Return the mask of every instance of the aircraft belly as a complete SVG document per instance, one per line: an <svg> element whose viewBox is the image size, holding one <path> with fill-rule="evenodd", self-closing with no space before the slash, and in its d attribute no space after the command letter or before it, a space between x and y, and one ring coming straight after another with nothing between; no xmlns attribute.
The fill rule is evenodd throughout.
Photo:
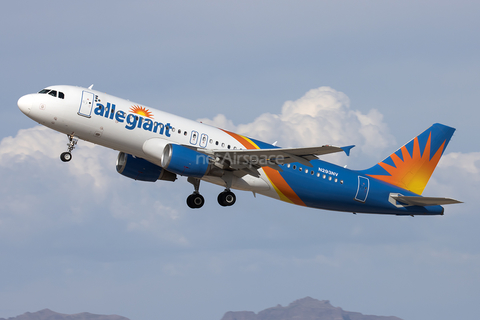
<svg viewBox="0 0 480 320"><path fill-rule="evenodd" d="M257 178L249 175L246 175L242 177L234 177L232 183L232 189L257 192L261 194L267 193L271 189L269 185L261 178ZM202 180L218 185L225 187L225 181L221 178L213 176L203 176Z"/></svg>

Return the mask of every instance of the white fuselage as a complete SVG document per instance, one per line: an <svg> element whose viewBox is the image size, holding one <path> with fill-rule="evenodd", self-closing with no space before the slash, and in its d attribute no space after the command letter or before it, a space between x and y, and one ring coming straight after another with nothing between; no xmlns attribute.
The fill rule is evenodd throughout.
<svg viewBox="0 0 480 320"><path fill-rule="evenodd" d="M160 166L163 147L169 143L207 149L244 149L243 145L228 133L223 130L156 109L151 108L95 90L78 87L61 85L45 88L57 91L57 96L39 93L27 95L21 98L18 104L23 113L39 123L59 132L75 136L83 140L145 159ZM263 171L259 169L260 177L237 174L233 175L231 188L235 189L251 191L275 198L280 198ZM213 176L203 176L203 180L225 187L225 181L221 178ZM63 98L57 97L61 91Z"/></svg>

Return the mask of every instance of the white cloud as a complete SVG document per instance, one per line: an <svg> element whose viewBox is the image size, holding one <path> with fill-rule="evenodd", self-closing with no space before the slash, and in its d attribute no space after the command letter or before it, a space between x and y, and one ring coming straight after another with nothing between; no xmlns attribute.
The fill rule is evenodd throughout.
<svg viewBox="0 0 480 320"><path fill-rule="evenodd" d="M463 153L457 152L453 152L443 156L441 161L438 166L440 168L456 170L460 169L466 173L470 174L477 179L480 179L480 152Z"/></svg>
<svg viewBox="0 0 480 320"><path fill-rule="evenodd" d="M11 167L13 163L24 161L26 157L38 159L45 157L50 158L58 157L61 152L61 146L67 143L66 137L62 142L62 136L46 127L42 126L38 126L30 129L20 129L16 137L4 137L0 143L0 166Z"/></svg>
<svg viewBox="0 0 480 320"><path fill-rule="evenodd" d="M276 114L265 113L260 115L252 123L235 125L222 114L218 115L212 119L199 119L199 121L215 126L235 131L244 135L272 143L277 140L279 146L290 147L315 146L329 144L341 146L355 144L364 153L371 155L379 155L381 150L389 146L394 145L395 141L389 132L387 125L383 121L383 115L378 111L374 109L365 114L358 110L351 110L350 105L350 100L345 94L328 87L322 87L308 91L303 97L293 101L285 102L280 113Z"/></svg>
<svg viewBox="0 0 480 320"><path fill-rule="evenodd" d="M103 194L104 189L108 183L108 174L114 163L114 159L115 152L109 151L105 149L88 142L80 141L76 149L73 153L75 160L68 163L62 163L58 157L62 152L67 151L67 137L43 126L37 126L32 128L19 130L18 134L14 137L5 137L0 143L0 167L8 168L12 168L19 163L34 163L37 168L47 166L51 168L51 172L59 171L68 167L69 176L66 180L74 179L86 187L95 189L95 195ZM50 177L56 177L53 173Z"/></svg>
<svg viewBox="0 0 480 320"><path fill-rule="evenodd" d="M468 212L473 214L474 210L473 204L477 196L477 192L480 187L480 152L463 153L459 152L452 152L454 153L444 154L439 163L427 187L430 192L439 196L452 197L464 202L464 204L447 207L449 211L454 208L453 212L456 210L462 212Z"/></svg>
<svg viewBox="0 0 480 320"><path fill-rule="evenodd" d="M81 140L73 152L73 160L64 164L59 158L60 153L66 151L67 137L46 127L37 126L33 128L22 130L14 137L6 137L0 141L0 173L3 182L0 186L0 200L2 204L2 214L0 226L4 231L3 235L18 238L51 229L63 228L70 225L79 225L89 221L94 221L99 212L107 212L109 216L124 222L125 230L155 235L165 241L184 245L188 243L185 237L176 230L173 224L180 218L180 211L173 208L177 197L168 194L175 191L168 191L168 183L149 184L130 181L116 172L115 167L116 152ZM164 198L162 202L155 200L154 192L159 188L164 188ZM131 199L141 199L136 202ZM15 230L10 235L9 230Z"/></svg>

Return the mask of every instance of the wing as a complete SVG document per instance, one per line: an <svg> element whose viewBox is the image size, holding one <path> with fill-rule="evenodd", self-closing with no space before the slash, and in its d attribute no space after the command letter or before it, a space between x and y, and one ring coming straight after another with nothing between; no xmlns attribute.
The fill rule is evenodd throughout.
<svg viewBox="0 0 480 320"><path fill-rule="evenodd" d="M449 198L435 197L427 197L407 196L392 196L392 198L402 203L404 203L408 205L425 206L441 205L461 203L463 202L453 199Z"/></svg>
<svg viewBox="0 0 480 320"><path fill-rule="evenodd" d="M259 175L257 170L261 167L267 166L279 171L283 171L278 165L294 162L298 162L308 167L313 167L309 161L317 158L317 156L322 155L340 152L345 152L348 156L350 151L353 146L340 147L326 145L319 147L297 148L282 148L260 149L213 150L201 149L196 150L202 152L212 157L216 166L222 169L239 170L245 171L245 173L257 176Z"/></svg>

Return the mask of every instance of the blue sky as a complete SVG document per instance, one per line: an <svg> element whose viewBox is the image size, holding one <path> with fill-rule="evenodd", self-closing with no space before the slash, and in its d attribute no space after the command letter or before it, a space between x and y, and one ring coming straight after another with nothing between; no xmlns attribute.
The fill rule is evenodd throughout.
<svg viewBox="0 0 480 320"><path fill-rule="evenodd" d="M409 320L471 318L480 297L477 191L480 187L479 100L480 75L479 4L474 1L341 1L193 1L171 2L86 1L82 3L21 1L6 4L0 13L1 85L3 124L0 128L0 318L47 308L64 313L88 312L121 315L134 319L220 319L227 310L260 310L307 296L330 300L333 305L366 314L393 315ZM81 142L68 165L58 159L67 141L64 135L39 127L15 106L19 97L53 84L93 85L96 89L152 107L234 129L246 135L287 146L306 146L336 143L357 144L350 157L331 157L331 161L362 169L379 161L433 123L439 122L458 128L424 194L457 198L465 204L446 207L445 217L413 218L338 213L303 208L237 191L237 204L227 209L215 203L220 187L201 184L206 203L202 210L190 211L184 202L192 187L183 179L176 182L140 183L118 175L114 168L116 152Z"/></svg>

